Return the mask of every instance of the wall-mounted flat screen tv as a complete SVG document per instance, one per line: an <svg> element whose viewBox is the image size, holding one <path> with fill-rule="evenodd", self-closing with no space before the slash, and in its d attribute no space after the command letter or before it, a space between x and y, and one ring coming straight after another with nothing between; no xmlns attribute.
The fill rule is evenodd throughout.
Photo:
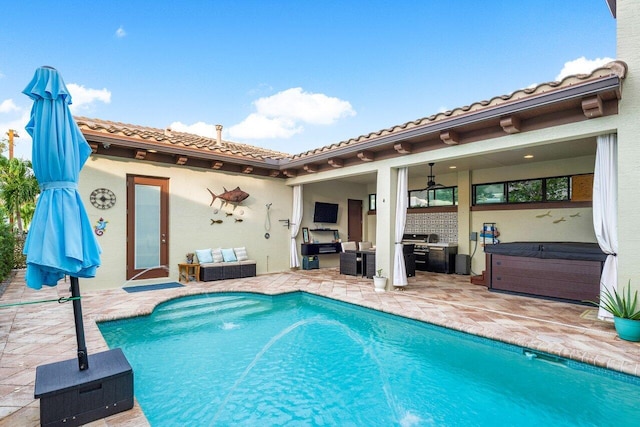
<svg viewBox="0 0 640 427"><path fill-rule="evenodd" d="M338 213L338 204L319 202L315 202L314 216L313 223L337 223Z"/></svg>

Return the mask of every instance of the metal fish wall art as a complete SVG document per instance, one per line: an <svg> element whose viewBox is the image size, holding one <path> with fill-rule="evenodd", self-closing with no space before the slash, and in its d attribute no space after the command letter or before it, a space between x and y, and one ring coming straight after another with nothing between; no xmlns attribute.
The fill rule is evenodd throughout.
<svg viewBox="0 0 640 427"><path fill-rule="evenodd" d="M227 212L225 213L227 217L231 216L234 214L232 213Z"/></svg>
<svg viewBox="0 0 640 427"><path fill-rule="evenodd" d="M548 217L546 216L551 217L550 211L548 211L548 212L544 214L536 215L536 218L539 218Z"/></svg>
<svg viewBox="0 0 640 427"><path fill-rule="evenodd" d="M219 220L211 219L211 223L210 225L216 224L220 224L223 223L223 220L217 219Z"/></svg>
<svg viewBox="0 0 640 427"><path fill-rule="evenodd" d="M240 204L244 200L249 197L249 194L245 192L238 187L230 191L223 187L224 191L223 193L217 195L207 188L212 197L212 202L211 200L210 206L212 206L216 199L221 199L223 206L227 204L236 205Z"/></svg>
<svg viewBox="0 0 640 427"><path fill-rule="evenodd" d="M581 216L580 212L577 212L577 213L570 215L570 217L575 218L575 217L579 217Z"/></svg>
<svg viewBox="0 0 640 427"><path fill-rule="evenodd" d="M566 221L567 220L563 217L562 217L559 219L552 222L555 224Z"/></svg>
<svg viewBox="0 0 640 427"><path fill-rule="evenodd" d="M238 222L243 222L243 219L239 218L235 218L235 222L237 223Z"/></svg>

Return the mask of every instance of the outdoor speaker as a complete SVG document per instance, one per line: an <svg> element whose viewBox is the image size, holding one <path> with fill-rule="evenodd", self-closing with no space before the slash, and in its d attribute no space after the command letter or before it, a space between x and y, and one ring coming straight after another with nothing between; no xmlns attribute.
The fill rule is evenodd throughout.
<svg viewBox="0 0 640 427"><path fill-rule="evenodd" d="M468 275L470 274L470 259L469 255L463 254L456 254L455 263L455 274Z"/></svg>

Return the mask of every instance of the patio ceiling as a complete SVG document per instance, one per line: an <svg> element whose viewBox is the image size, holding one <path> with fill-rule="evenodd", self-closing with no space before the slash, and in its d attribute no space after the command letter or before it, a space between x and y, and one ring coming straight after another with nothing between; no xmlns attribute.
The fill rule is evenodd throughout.
<svg viewBox="0 0 640 427"><path fill-rule="evenodd" d="M515 166L521 164L526 164L594 155L596 151L596 138L592 137L533 147L513 149L496 153L488 153L456 159L437 161L432 170L436 176L462 171L495 168L507 166ZM339 178L335 180L353 183L364 184L374 184L376 180L376 172L370 172L364 174ZM409 167L409 178L425 177L425 183L429 171L427 162L423 164ZM524 155L533 155L533 159L525 159Z"/></svg>

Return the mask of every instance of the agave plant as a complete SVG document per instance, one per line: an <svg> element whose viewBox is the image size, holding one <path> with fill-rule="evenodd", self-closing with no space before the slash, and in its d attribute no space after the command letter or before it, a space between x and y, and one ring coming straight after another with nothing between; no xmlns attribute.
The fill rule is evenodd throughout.
<svg viewBox="0 0 640 427"><path fill-rule="evenodd" d="M602 293L599 304L594 302L593 303L602 307L616 317L636 320L640 320L640 308L636 309L638 298L638 290L635 291L632 299L630 281L627 286L623 288L621 293L618 293L614 288L612 292L605 288Z"/></svg>

